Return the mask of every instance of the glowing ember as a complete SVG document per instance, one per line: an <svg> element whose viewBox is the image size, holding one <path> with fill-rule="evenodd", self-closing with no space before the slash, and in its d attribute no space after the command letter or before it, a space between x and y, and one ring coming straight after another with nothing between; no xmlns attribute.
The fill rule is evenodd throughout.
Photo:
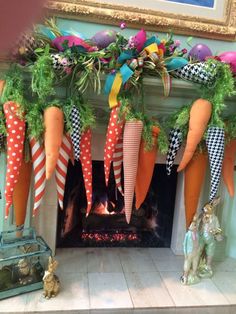
<svg viewBox="0 0 236 314"><path fill-rule="evenodd" d="M86 241L105 242L118 242L131 241L135 241L139 240L138 235L135 233L113 233L115 234L107 233L83 233L82 236L82 240Z"/></svg>
<svg viewBox="0 0 236 314"><path fill-rule="evenodd" d="M109 212L108 209L108 203L106 200L105 203L100 202L99 205L94 208L93 213L100 215L113 215L117 213L115 211ZM113 206L115 209L115 204L114 204L111 202Z"/></svg>

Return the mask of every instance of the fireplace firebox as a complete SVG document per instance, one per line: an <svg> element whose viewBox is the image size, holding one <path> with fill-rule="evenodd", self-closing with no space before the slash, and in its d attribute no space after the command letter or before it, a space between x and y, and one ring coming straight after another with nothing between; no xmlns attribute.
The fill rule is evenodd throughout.
<svg viewBox="0 0 236 314"><path fill-rule="evenodd" d="M57 242L57 247L87 247L102 246L151 247L170 247L172 230L177 180L177 174L174 166L171 176L166 175L165 165L161 164L156 164L148 194L143 204L138 210L133 206L132 216L130 224L126 223L124 211L124 198L116 188L112 168L110 176L108 187L105 185L103 161L93 161L93 199L91 212L86 218L86 205L87 203L81 165L78 161L73 165L69 163L66 181L64 201L64 209L62 212L58 207Z"/></svg>

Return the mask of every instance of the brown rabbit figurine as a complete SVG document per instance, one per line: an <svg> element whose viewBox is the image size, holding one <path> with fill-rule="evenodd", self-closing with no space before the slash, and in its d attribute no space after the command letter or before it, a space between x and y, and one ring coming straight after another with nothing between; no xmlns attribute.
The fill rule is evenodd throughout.
<svg viewBox="0 0 236 314"><path fill-rule="evenodd" d="M60 289L60 283L59 279L54 273L55 269L57 268L58 262L51 257L49 257L48 270L45 271L43 279L44 285L44 296L45 298L50 299L51 297L55 297L58 293Z"/></svg>

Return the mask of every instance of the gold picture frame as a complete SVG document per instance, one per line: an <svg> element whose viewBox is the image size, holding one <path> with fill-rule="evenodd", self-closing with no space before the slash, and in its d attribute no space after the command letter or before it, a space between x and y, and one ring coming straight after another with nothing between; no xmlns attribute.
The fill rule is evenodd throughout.
<svg viewBox="0 0 236 314"><path fill-rule="evenodd" d="M174 33L206 38L230 41L235 41L236 37L236 0L214 0L219 1L223 2L224 8L221 18L215 18L196 16L185 14L179 14L138 7L138 3L142 0L126 1L126 3L135 3L136 6L117 4L119 1L111 0L55 0L51 0L45 5L49 15L54 15L58 17L82 20L82 21L93 22L112 25L119 25L120 22L126 22L128 27L139 28L143 27L145 30L166 32L173 31ZM202 8L202 11L207 9Z"/></svg>

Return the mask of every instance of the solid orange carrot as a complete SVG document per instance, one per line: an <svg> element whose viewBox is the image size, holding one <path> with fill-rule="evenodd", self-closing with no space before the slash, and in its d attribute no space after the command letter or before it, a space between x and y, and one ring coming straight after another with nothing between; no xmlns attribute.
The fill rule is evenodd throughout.
<svg viewBox="0 0 236 314"><path fill-rule="evenodd" d="M26 162L23 158L19 174L18 180L15 186L13 194L13 204L15 216L15 220L16 226L17 227L24 225L26 215L28 198L30 186L31 177L32 169L32 162Z"/></svg>
<svg viewBox="0 0 236 314"><path fill-rule="evenodd" d="M208 101L204 99L200 98L195 101L192 106L190 111L189 126L189 127L186 144L183 156L181 161L177 170L178 172L184 169L190 161L193 156L198 144L201 140L211 116L212 108L212 104Z"/></svg>
<svg viewBox="0 0 236 314"><path fill-rule="evenodd" d="M0 80L0 98L3 91L5 85L5 81L4 80Z"/></svg>
<svg viewBox="0 0 236 314"><path fill-rule="evenodd" d="M63 112L60 108L53 106L45 109L44 114L44 123L45 127L44 142L46 158L46 179L49 179L55 169L56 165L59 155L59 151L61 146L63 134L64 124L64 119Z"/></svg>
<svg viewBox="0 0 236 314"><path fill-rule="evenodd" d="M145 143L142 139L139 152L139 156L138 169L137 173L135 189L136 201L135 205L136 209L138 209L144 201L148 191L151 181L155 164L155 162L157 154L157 141L160 130L157 126L153 126L152 129L152 133L153 147L150 151L146 151L145 148Z"/></svg>
<svg viewBox="0 0 236 314"><path fill-rule="evenodd" d="M189 227L197 208L200 195L202 186L205 178L206 169L207 165L207 153L200 153L195 154L185 169L184 174L184 194L185 202L186 224L186 228Z"/></svg>
<svg viewBox="0 0 236 314"><path fill-rule="evenodd" d="M231 197L234 197L235 192L234 185L234 167L236 155L236 139L233 139L226 145L225 150L224 158L223 163L222 174L224 182Z"/></svg>

